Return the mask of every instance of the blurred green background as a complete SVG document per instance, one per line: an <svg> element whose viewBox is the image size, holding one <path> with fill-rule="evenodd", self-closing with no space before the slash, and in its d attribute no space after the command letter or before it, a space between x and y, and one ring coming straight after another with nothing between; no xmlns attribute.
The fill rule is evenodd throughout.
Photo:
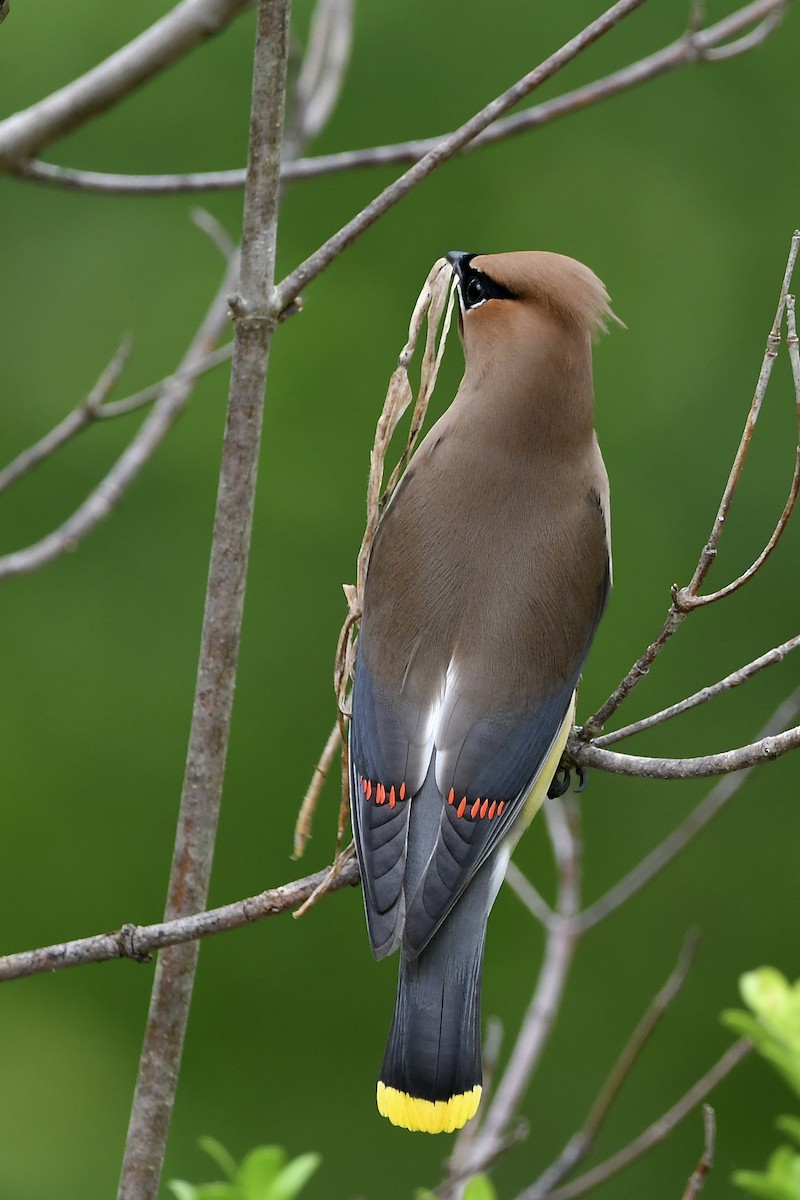
<svg viewBox="0 0 800 1200"><path fill-rule="evenodd" d="M432 261L447 249L553 248L587 261L605 281L628 331L616 329L596 347L597 423L612 483L616 589L585 674L579 710L588 716L658 629L674 582L686 583L714 514L757 376L800 203L796 134L800 14L790 10L780 30L755 52L729 62L682 70L555 125L450 163L389 214L306 291L304 314L282 326L273 351L241 665L211 900L220 904L324 866L331 858L338 799L335 782L326 789L305 861L290 861L295 812L332 721L331 662L344 607L340 584L353 579L372 431L415 297ZM161 917L190 716L226 391L225 368L199 383L190 408L115 515L73 554L1 590L0 904L3 953ZM237 1156L261 1141L324 1154L307 1196L399 1200L438 1180L450 1141L397 1132L376 1115L373 1088L393 1005L395 962L372 963L357 890L332 896L300 922L281 917L204 944L165 1176L209 1177L196 1137L214 1134ZM673 867L581 945L556 1030L524 1106L531 1133L494 1171L503 1198L532 1180L575 1129L634 1024L671 968L686 929L699 926L704 939L688 984L631 1077L595 1152L604 1158L672 1104L729 1044L717 1013L737 1000L737 975L766 961L798 977L798 760L784 759L751 778L726 813ZM87 392L127 330L137 341L119 396L167 374L177 363L221 275L219 255L187 216L199 201L237 234L241 194L143 199L78 195L0 178L1 454L4 462L48 430ZM4 1200L106 1200L115 1190L153 969L121 961L17 982L0 989L0 1197ZM312 149L323 153L451 129L602 11L598 0L410 1L402 5L359 3L352 65L336 116ZM49 157L65 165L147 172L242 166L245 156L253 25L251 13L122 105L56 146ZM725 605L694 615L624 712L627 720L674 701L797 632L800 526L796 523L756 582ZM0 32L0 112L16 111L82 72L168 10L163 0L108 6L17 1ZM594 773L584 799L587 899L597 898L707 792L706 783L645 784ZM785 499L795 438L790 375L781 357L712 583L720 586L759 551ZM40 538L70 513L130 439L138 416L93 429L1 498L2 552ZM731 1168L762 1165L778 1138L770 1123L789 1099L761 1062L748 1062L717 1091L718 1156L705 1195L729 1196ZM686 755L750 741L799 676L792 659L710 707L625 746L633 752ZM384 168L294 185L285 194L278 267L285 274L397 174ZM490 922L483 1010L504 1020L510 1044L537 974L542 933L506 889ZM658 48L683 32L687 4L652 0L539 94L555 95ZM595 1194L603 1200L680 1195L703 1144L699 1114L630 1171ZM547 890L553 880L542 823L521 844L516 861ZM437 397L442 404L459 378L460 350L454 340ZM295 30L304 39L312 3L298 0ZM709 20L735 7L713 0Z"/></svg>

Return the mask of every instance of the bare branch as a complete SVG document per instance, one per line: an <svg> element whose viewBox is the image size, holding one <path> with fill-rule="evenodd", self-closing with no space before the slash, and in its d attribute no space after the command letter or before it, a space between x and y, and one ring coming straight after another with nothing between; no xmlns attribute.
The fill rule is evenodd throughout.
<svg viewBox="0 0 800 1200"><path fill-rule="evenodd" d="M184 382L193 382L217 366L231 359L233 352L233 342L230 342L198 358L190 364L180 368L178 373L172 374L132 395L116 401L109 401L96 411L96 420L102 420L115 418L138 410L153 402L168 387L174 384L179 376ZM237 267L233 266L227 281L233 286L236 280Z"/></svg>
<svg viewBox="0 0 800 1200"><path fill-rule="evenodd" d="M780 663L792 651L800 646L800 634L777 646L714 684L706 686L690 696L650 716L593 739L592 745L603 748L662 723L693 708L705 703L723 693L739 686L767 667ZM786 728L786 723L779 728Z"/></svg>
<svg viewBox="0 0 800 1200"><path fill-rule="evenodd" d="M780 339L780 328L787 302L788 291L800 243L800 231L796 231L792 238L775 317L769 336L761 369L740 442L708 541L702 551L690 583L684 588L674 587L672 603L667 618L658 635L601 707L583 726L579 737L587 741L600 732L606 722L647 673L655 659L692 609L707 601L721 598L726 589L712 597L700 598L698 592L717 554L718 545L741 473L769 380ZM774 534L761 556L750 570L749 578L767 557L787 523L782 515ZM790 498L784 511L787 520L793 504L800 461L799 451ZM798 403L800 413L800 389Z"/></svg>
<svg viewBox="0 0 800 1200"><path fill-rule="evenodd" d="M253 515L269 350L276 324L267 307L274 280L280 171L289 35L290 0L259 0L258 5L239 292L230 300L235 321L234 352L192 720L166 908L167 919L189 916L206 907L232 712ZM199 945L194 942L165 950L158 959L118 1192L118 1200L156 1200L191 1002Z"/></svg>
<svg viewBox="0 0 800 1200"><path fill-rule="evenodd" d="M294 109L290 123L290 141L295 140L301 147L313 139L326 125L337 103L350 59L354 14L354 0L318 0L311 22L307 50L298 76L294 99ZM293 159L297 154L287 153L284 147L284 159ZM282 167L282 181L286 182L286 173Z"/></svg>
<svg viewBox="0 0 800 1200"><path fill-rule="evenodd" d="M20 454L0 472L0 493L6 489L42 462L88 426L98 419L99 409L117 382L129 358L132 346L131 338L126 336L121 343L113 358L104 370L91 392L81 403L44 437Z"/></svg>
<svg viewBox="0 0 800 1200"><path fill-rule="evenodd" d="M466 144L521 100L554 75L582 52L643 4L646 0L618 0L610 8L536 68L487 105L448 137L441 141L417 163L384 190L360 212L285 278L276 288L272 300L272 312L277 315L346 248L377 221L382 215Z"/></svg>
<svg viewBox="0 0 800 1200"><path fill-rule="evenodd" d="M738 791L745 782L754 767L749 767L736 774L729 775L721 779L687 817L652 851L615 885L582 913L580 920L583 933L598 924L627 901L691 843ZM781 731L800 712L800 688L781 704L759 736L768 737Z"/></svg>
<svg viewBox="0 0 800 1200"><path fill-rule="evenodd" d="M293 855L296 860L303 856L308 839L311 835L311 827L313 814L319 796L332 763L337 751L342 745L338 720L333 727L314 771L300 808L295 826Z"/></svg>
<svg viewBox="0 0 800 1200"><path fill-rule="evenodd" d="M459 1136L450 1163L449 1182L467 1177L493 1160L503 1145L515 1113L547 1043L558 1013L567 977L579 937L578 915L580 903L581 852L579 810L570 797L563 801L547 799L544 809L559 875L557 907L548 924L545 952L538 982L507 1065L482 1120L473 1120Z"/></svg>
<svg viewBox="0 0 800 1200"><path fill-rule="evenodd" d="M8 0L0 0L0 23L2 23L8 15L10 10Z"/></svg>
<svg viewBox="0 0 800 1200"><path fill-rule="evenodd" d="M693 30L663 49L601 79L495 123L457 152L462 155L512 136L537 128L561 117L582 110L677 68L739 55L759 45L780 22L789 0L755 0L704 30ZM226 190L244 186L244 169L176 174L136 175L77 170L36 161L25 164L19 173L29 180L71 189L105 193L148 195ZM416 163L441 142L444 135L394 144L284 161L282 182L304 180L364 167ZM756 28L729 45L720 45L755 22L760 21Z"/></svg>
<svg viewBox="0 0 800 1200"><path fill-rule="evenodd" d="M676 1126L745 1058L752 1048L752 1044L743 1037L731 1046L705 1075L693 1085L677 1103L625 1148L577 1179L548 1193L546 1200L576 1200L624 1170L653 1147L667 1138Z"/></svg>
<svg viewBox="0 0 800 1200"><path fill-rule="evenodd" d="M36 974L49 973L87 964L127 958L140 962L149 962L153 951L207 937L282 913L291 912L304 902L329 874L329 868L314 874L247 898L206 911L149 925L124 924L117 932L104 933L15 954L0 956L0 983ZM327 890L333 892L359 883L358 863L352 860L345 865Z"/></svg>
<svg viewBox="0 0 800 1200"><path fill-rule="evenodd" d="M716 1126L714 1109L708 1104L703 1104L704 1132L704 1151L698 1164L687 1184L682 1200L695 1200L704 1185L705 1179L713 1165L714 1159Z"/></svg>
<svg viewBox="0 0 800 1200"><path fill-rule="evenodd" d="M546 926L553 916L553 911L537 889L512 860L508 866L504 882L508 885L534 917Z"/></svg>
<svg viewBox="0 0 800 1200"><path fill-rule="evenodd" d="M26 109L0 122L0 168L13 173L41 149L111 107L143 83L221 29L235 17L252 5L252 0L182 0L172 11L87 73Z"/></svg>
<svg viewBox="0 0 800 1200"><path fill-rule="evenodd" d="M542 1200L589 1154L604 1123L623 1085L649 1039L686 980L698 942L698 934L689 934L684 942L677 962L667 980L651 1002L604 1083L581 1129L569 1141L562 1152L531 1186L520 1193L516 1200Z"/></svg>
<svg viewBox="0 0 800 1200"><path fill-rule="evenodd" d="M202 368L199 364L203 363L228 322L228 296L237 279L238 263L232 262L217 293L177 372L162 383L158 401L132 441L105 477L73 514L58 528L33 545L0 557L0 581L35 570L76 547L92 530L112 512L159 446L190 398L194 382ZM111 416L110 404L104 411Z"/></svg>
<svg viewBox="0 0 800 1200"><path fill-rule="evenodd" d="M800 726L795 726L777 735L763 738L744 746L715 754L691 758L642 757L605 750L583 742L576 733L569 739L567 751L570 760L579 766L593 767L613 773L635 777L667 780L672 779L706 778L738 771L776 759L800 746Z"/></svg>

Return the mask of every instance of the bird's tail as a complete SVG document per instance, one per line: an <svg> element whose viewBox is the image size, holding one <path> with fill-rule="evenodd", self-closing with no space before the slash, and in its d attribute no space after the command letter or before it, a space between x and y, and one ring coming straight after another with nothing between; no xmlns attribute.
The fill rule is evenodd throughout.
<svg viewBox="0 0 800 1200"><path fill-rule="evenodd" d="M422 952L415 959L401 955L396 1007L377 1090L378 1110L395 1125L427 1133L453 1132L475 1115L480 1101L482 1078L481 1051L481 981L486 922L497 885L491 863L478 874L458 904Z"/></svg>

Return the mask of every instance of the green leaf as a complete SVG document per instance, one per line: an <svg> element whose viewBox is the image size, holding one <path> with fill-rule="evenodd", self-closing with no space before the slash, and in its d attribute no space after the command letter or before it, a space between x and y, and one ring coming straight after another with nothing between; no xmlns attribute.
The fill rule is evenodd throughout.
<svg viewBox="0 0 800 1200"><path fill-rule="evenodd" d="M167 1186L177 1200L197 1200L197 1195L195 1187L187 1182L182 1180L172 1180L168 1182Z"/></svg>
<svg viewBox="0 0 800 1200"><path fill-rule="evenodd" d="M238 1166L232 1156L222 1144L210 1136L203 1136L198 1139L198 1144L203 1151L210 1156L226 1177L231 1181L235 1181L238 1173Z"/></svg>
<svg viewBox="0 0 800 1200"><path fill-rule="evenodd" d="M777 1149L769 1159L767 1172L763 1174L747 1171L737 1171L732 1177L734 1183L764 1200L800 1200L800 1156L787 1146L782 1146Z"/></svg>
<svg viewBox="0 0 800 1200"><path fill-rule="evenodd" d="M196 1200L239 1200L240 1193L235 1185L225 1182L214 1182L198 1186L196 1190Z"/></svg>
<svg viewBox="0 0 800 1200"><path fill-rule="evenodd" d="M424 1188L419 1188L415 1191L414 1200L437 1200L437 1199L434 1193L428 1189Z"/></svg>
<svg viewBox="0 0 800 1200"><path fill-rule="evenodd" d="M781 1116L776 1121L776 1125L778 1129L787 1134L800 1145L800 1118L789 1116Z"/></svg>
<svg viewBox="0 0 800 1200"><path fill-rule="evenodd" d="M463 1200L497 1200L496 1192L492 1183L488 1176L484 1175L476 1175L470 1180L465 1189L463 1195Z"/></svg>
<svg viewBox="0 0 800 1200"><path fill-rule="evenodd" d="M741 1170L733 1172L732 1179L734 1184L761 1200L797 1200L783 1185L771 1181L767 1175L745 1170Z"/></svg>
<svg viewBox="0 0 800 1200"><path fill-rule="evenodd" d="M314 1153L307 1153L297 1157L287 1164L273 1183L264 1200L294 1200L321 1163L321 1155Z"/></svg>
<svg viewBox="0 0 800 1200"><path fill-rule="evenodd" d="M237 1182L241 1195L241 1200L267 1200L272 1185L286 1163L286 1152L280 1146L263 1146L255 1149L248 1154L243 1161L237 1175Z"/></svg>

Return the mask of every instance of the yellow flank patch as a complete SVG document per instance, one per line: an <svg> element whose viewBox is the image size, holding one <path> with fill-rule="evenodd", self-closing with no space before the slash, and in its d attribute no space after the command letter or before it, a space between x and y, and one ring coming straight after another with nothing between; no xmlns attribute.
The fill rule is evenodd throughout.
<svg viewBox="0 0 800 1200"><path fill-rule="evenodd" d="M413 1097L378 1081L377 1088L377 1105L379 1112L393 1124L406 1129L434 1134L453 1131L460 1128L476 1114L479 1105L482 1089L480 1085L476 1085L470 1091L453 1096L446 1100L433 1101Z"/></svg>

